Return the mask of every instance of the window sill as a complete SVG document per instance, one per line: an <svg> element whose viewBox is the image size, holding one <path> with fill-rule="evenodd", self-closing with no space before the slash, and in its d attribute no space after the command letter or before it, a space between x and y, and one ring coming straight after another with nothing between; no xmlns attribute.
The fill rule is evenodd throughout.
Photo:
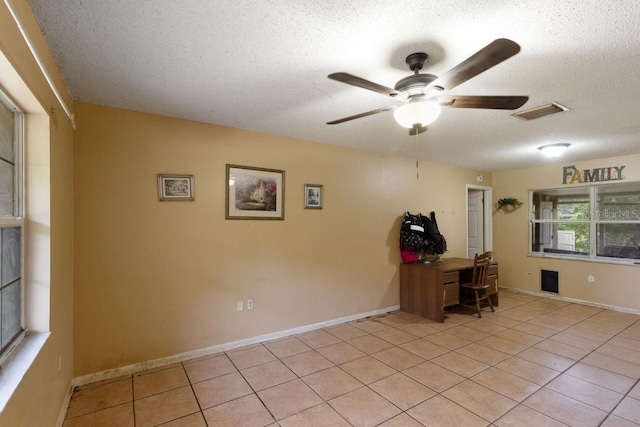
<svg viewBox="0 0 640 427"><path fill-rule="evenodd" d="M6 405L40 352L50 335L50 332L42 333L28 334L22 341L11 353L0 369L0 413L3 411Z"/></svg>
<svg viewBox="0 0 640 427"><path fill-rule="evenodd" d="M611 264L629 266L640 266L640 260L634 259L626 259L604 258L603 257L597 258L592 258L587 255L576 255L544 253L536 252L531 252L527 255L530 257L542 258L557 259L571 261L577 261L597 263Z"/></svg>

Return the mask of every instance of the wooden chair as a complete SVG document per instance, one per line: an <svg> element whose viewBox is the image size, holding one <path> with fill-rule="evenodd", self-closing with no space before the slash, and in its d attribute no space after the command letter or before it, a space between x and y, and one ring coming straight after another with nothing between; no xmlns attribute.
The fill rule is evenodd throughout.
<svg viewBox="0 0 640 427"><path fill-rule="evenodd" d="M492 304L491 298L487 291L490 285L487 280L489 268L492 261L492 252L486 252L480 255L476 254L474 258L474 265L471 283L461 283L460 287L465 289L465 299L460 305L477 311L478 318L481 318L481 303L483 302L490 307L492 312L495 311Z"/></svg>

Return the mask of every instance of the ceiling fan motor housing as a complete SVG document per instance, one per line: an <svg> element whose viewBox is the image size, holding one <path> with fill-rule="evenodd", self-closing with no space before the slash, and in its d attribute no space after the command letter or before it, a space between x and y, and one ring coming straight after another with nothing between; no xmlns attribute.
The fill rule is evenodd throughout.
<svg viewBox="0 0 640 427"><path fill-rule="evenodd" d="M416 95L426 95L426 89L431 83L437 79L437 76L430 74L419 74L419 72L427 61L428 59L428 54L421 52L416 52L407 56L405 62L414 73L415 74L405 77L397 82L394 88L397 91L406 99Z"/></svg>
<svg viewBox="0 0 640 427"><path fill-rule="evenodd" d="M426 95L426 89L431 83L435 81L438 77L432 74L423 73L425 74L416 74L408 76L398 81L395 86L394 89L408 98L415 95Z"/></svg>

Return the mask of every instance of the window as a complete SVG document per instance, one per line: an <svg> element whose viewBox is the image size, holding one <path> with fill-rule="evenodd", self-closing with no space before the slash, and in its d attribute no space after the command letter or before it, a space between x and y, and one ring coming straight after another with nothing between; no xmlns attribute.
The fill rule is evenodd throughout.
<svg viewBox="0 0 640 427"><path fill-rule="evenodd" d="M0 92L0 272L0 355L2 355L21 334L23 330L22 309L23 292L22 287L22 230L23 224L22 201L22 115Z"/></svg>
<svg viewBox="0 0 640 427"><path fill-rule="evenodd" d="M537 190L530 191L530 202L533 207L531 214L530 240L531 244L530 253L535 255L573 257L582 259L636 262L640 259L640 183L616 183L593 186Z"/></svg>

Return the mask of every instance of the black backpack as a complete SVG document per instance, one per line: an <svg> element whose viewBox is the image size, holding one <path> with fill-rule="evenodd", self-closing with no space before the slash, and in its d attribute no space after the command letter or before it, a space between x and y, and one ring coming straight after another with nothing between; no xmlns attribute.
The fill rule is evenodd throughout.
<svg viewBox="0 0 640 427"><path fill-rule="evenodd" d="M423 221L424 217L420 214L414 215L409 212L405 212L400 231L400 249L418 253L421 252L425 244L425 237Z"/></svg>
<svg viewBox="0 0 640 427"><path fill-rule="evenodd" d="M420 214L414 215L407 211L403 217L400 233L400 249L417 253L442 254L447 251L447 246L445 238L439 231L435 216L435 212L431 212L429 217Z"/></svg>
<svg viewBox="0 0 640 427"><path fill-rule="evenodd" d="M444 254L447 250L447 245L445 237L439 232L435 212L432 211L429 217L422 216L422 222L424 226L425 234L425 252L433 254Z"/></svg>

